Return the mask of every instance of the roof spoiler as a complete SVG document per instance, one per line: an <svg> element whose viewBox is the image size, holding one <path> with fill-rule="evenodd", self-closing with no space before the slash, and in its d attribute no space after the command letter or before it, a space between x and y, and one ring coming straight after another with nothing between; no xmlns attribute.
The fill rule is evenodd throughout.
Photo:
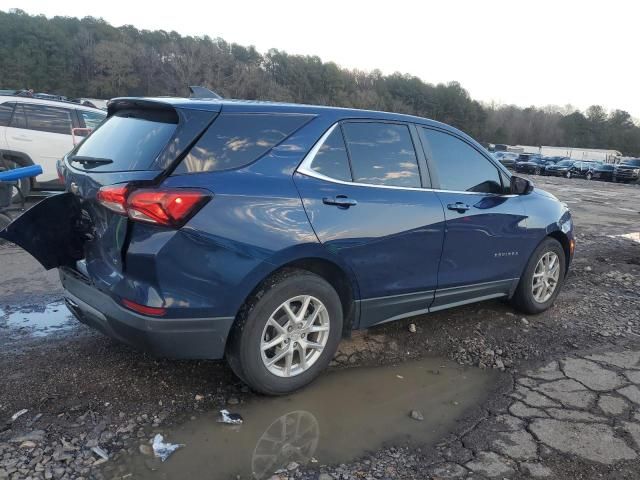
<svg viewBox="0 0 640 480"><path fill-rule="evenodd" d="M199 98L218 99L222 99L222 97L216 93L204 87L198 86L189 86L190 93L190 98Z"/></svg>

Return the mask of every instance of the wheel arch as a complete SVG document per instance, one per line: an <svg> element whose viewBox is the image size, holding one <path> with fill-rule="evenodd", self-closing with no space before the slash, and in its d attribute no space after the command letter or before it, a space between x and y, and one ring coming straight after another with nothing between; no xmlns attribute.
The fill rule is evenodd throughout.
<svg viewBox="0 0 640 480"><path fill-rule="evenodd" d="M560 230L556 230L549 233L545 238L553 238L558 241L561 245L563 249L565 256L565 277L568 272L571 260L571 241L566 233L565 233Z"/></svg>
<svg viewBox="0 0 640 480"><path fill-rule="evenodd" d="M356 327L359 317L358 303L359 291L355 277L347 267L321 254L319 255L291 258L275 265L265 272L261 272L261 278L255 284L249 294L245 297L236 314L236 318L251 299L257 295L262 288L273 278L281 275L287 271L300 270L316 274L328 282L336 291L341 301L344 319L343 326L343 336L349 336L351 331Z"/></svg>

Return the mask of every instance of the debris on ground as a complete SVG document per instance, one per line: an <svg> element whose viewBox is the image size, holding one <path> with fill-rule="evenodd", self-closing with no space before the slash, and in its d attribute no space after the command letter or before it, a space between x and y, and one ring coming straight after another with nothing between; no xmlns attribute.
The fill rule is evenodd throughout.
<svg viewBox="0 0 640 480"><path fill-rule="evenodd" d="M241 415L236 413L231 413L225 409L221 409L220 412L220 416L218 420L219 423L232 424L238 425L243 423L243 419Z"/></svg>
<svg viewBox="0 0 640 480"><path fill-rule="evenodd" d="M15 421L21 416L28 412L28 409L22 409L17 412L11 417L10 422L14 422Z"/></svg>
<svg viewBox="0 0 640 480"><path fill-rule="evenodd" d="M163 435L159 434L156 434L153 440L152 448L155 456L161 459L162 462L166 461L167 458L175 451L179 448L186 446L183 444L173 444L166 442L165 444Z"/></svg>
<svg viewBox="0 0 640 480"><path fill-rule="evenodd" d="M411 418L418 421L423 421L424 419L424 417L422 413L418 410L411 410L410 415Z"/></svg>
<svg viewBox="0 0 640 480"><path fill-rule="evenodd" d="M417 329L415 324L413 323L412 322L409 326L409 332L412 333L416 333Z"/></svg>
<svg viewBox="0 0 640 480"><path fill-rule="evenodd" d="M98 446L91 448L92 452L94 452L96 455L105 460L109 460L109 456L107 452L105 450Z"/></svg>

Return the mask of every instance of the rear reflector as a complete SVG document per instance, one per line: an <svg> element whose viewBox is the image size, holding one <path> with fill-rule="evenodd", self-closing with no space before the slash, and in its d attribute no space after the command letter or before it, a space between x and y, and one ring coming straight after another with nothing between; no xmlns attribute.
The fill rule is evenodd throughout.
<svg viewBox="0 0 640 480"><path fill-rule="evenodd" d="M122 299L122 304L127 308L141 314L151 316L163 316L167 313L165 308L151 307L139 304L130 300Z"/></svg>
<svg viewBox="0 0 640 480"><path fill-rule="evenodd" d="M172 227L179 228L210 200L211 194L203 190L191 189L140 189L136 190L126 185L102 186L97 195L98 202L105 207L121 215L128 215L132 220Z"/></svg>

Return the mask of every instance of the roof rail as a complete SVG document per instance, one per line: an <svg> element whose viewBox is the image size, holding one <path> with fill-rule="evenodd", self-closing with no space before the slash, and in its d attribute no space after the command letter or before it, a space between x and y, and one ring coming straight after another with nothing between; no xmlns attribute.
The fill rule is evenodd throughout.
<svg viewBox="0 0 640 480"><path fill-rule="evenodd" d="M224 98L212 91L204 87L200 86L189 86L190 93L190 98L200 98L219 99Z"/></svg>

